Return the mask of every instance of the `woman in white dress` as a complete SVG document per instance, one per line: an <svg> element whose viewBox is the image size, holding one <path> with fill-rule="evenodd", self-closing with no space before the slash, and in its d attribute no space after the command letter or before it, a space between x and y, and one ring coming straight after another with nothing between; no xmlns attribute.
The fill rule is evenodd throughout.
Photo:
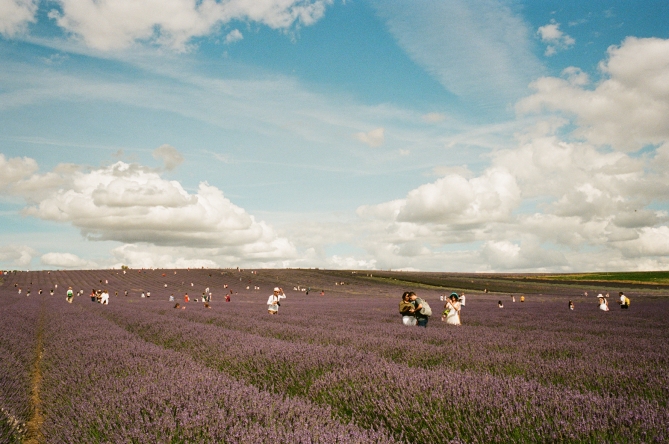
<svg viewBox="0 0 669 444"><path fill-rule="evenodd" d="M447 324L454 325L461 325L460 317L460 313L461 305L458 301L458 297L457 293L452 293L449 298L444 307L447 312L446 318L445 320Z"/></svg>
<svg viewBox="0 0 669 444"><path fill-rule="evenodd" d="M599 309L603 311L609 311L608 303L604 297L599 297Z"/></svg>

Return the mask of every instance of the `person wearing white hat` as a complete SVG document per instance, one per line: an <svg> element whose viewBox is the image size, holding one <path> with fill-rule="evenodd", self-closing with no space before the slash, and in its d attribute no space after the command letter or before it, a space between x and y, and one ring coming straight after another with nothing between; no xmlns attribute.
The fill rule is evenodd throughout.
<svg viewBox="0 0 669 444"><path fill-rule="evenodd" d="M273 291L273 294L269 296L267 303L268 307L268 313L274 315L278 313L278 308L280 305L280 299L286 298L286 297L282 289L283 288L275 287Z"/></svg>
<svg viewBox="0 0 669 444"><path fill-rule="evenodd" d="M608 303L604 297L600 294L598 296L599 305L599 309L603 311L609 311Z"/></svg>

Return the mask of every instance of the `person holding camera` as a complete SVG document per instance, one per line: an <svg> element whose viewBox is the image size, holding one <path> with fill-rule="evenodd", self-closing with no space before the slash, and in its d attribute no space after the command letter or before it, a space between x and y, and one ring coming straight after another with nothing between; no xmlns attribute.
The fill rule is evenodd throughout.
<svg viewBox="0 0 669 444"><path fill-rule="evenodd" d="M268 308L268 314L274 315L278 313L278 309L280 305L280 299L286 298L282 288L278 287L275 287L272 295L270 295L267 302Z"/></svg>

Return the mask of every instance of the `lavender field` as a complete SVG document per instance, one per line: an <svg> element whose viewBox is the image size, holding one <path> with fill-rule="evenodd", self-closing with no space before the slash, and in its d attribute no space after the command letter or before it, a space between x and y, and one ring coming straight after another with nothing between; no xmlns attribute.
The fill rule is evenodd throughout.
<svg viewBox="0 0 669 444"><path fill-rule="evenodd" d="M481 291L488 283L471 278L459 328L439 322L440 295L462 289L399 281L397 276L315 270L144 270L97 270L4 273L0 295L0 442L171 442L282 443L593 442L669 442L669 300L660 289L631 288L625 292L632 301L630 310L618 309L611 286L611 312L599 311L594 293L604 289L543 284L543 291L533 283L524 303L511 303L510 292ZM426 329L403 326L396 307L404 290L414 290L431 304L435 313ZM287 295L275 317L267 313L266 300L275 284L284 287ZM94 304L89 297L92 288L110 290L110 305ZM68 305L65 295L68 285L83 293ZM207 287L213 295L210 310L198 300ZM570 298L577 305L573 312L566 308ZM308 295L294 287L310 287ZM174 309L175 301L187 308ZM232 290L230 303L223 299ZM191 302L183 302L187 291Z"/></svg>

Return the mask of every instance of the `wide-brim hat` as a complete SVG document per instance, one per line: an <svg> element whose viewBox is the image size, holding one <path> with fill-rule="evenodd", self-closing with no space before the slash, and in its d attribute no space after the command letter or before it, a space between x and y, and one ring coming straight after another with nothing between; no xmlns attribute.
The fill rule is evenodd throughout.
<svg viewBox="0 0 669 444"><path fill-rule="evenodd" d="M454 292L450 294L449 298L454 296L456 300L459 300L459 295L456 293Z"/></svg>

